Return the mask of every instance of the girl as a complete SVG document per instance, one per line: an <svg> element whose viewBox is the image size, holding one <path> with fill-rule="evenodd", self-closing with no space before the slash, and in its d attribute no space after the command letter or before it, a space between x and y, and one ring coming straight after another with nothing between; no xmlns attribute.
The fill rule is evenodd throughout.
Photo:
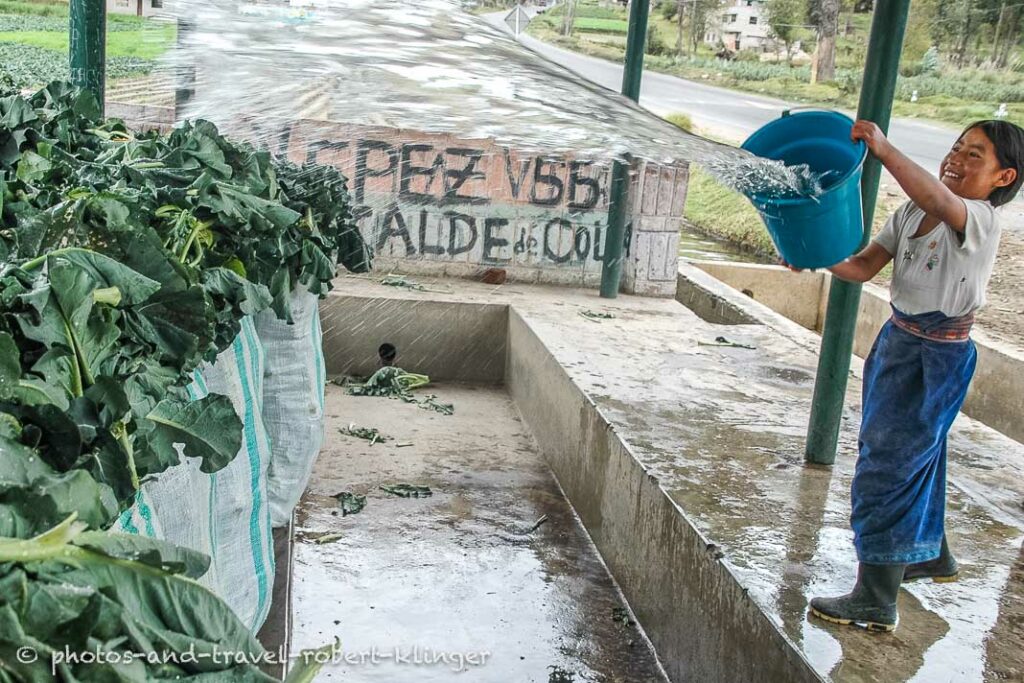
<svg viewBox="0 0 1024 683"><path fill-rule="evenodd" d="M902 580L955 581L959 572L944 537L946 435L964 400L976 364L976 351L968 336L976 310L982 306L998 248L1000 230L997 209L1014 198L1024 180L1024 130L1005 121L984 121L968 126L942 162L938 180L895 148L873 122L859 121L853 126L852 139L863 140L911 198L890 217L884 229L864 251L829 269L836 277L853 282L867 282L894 259L891 289L892 318L884 325L865 364L860 452L852 487L852 526L859 563L857 583L850 594L834 598L812 598L811 613L834 623L859 625L874 630L894 631L897 621L896 597Z"/></svg>

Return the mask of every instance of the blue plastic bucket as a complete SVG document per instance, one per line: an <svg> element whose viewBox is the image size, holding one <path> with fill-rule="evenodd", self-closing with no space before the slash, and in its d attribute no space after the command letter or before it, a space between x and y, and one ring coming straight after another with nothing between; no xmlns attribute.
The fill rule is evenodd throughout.
<svg viewBox="0 0 1024 683"><path fill-rule="evenodd" d="M849 117L830 111L806 111L797 113L785 112L782 117L764 126L747 139L742 148L756 155L783 162L788 166L806 164L816 173L829 173L822 181L823 193L815 198L770 198L747 195L758 210L781 256L792 266L809 269L831 266L844 260L859 249L863 233L863 218L860 180L867 149L863 142L853 143L850 138L853 122Z"/></svg>

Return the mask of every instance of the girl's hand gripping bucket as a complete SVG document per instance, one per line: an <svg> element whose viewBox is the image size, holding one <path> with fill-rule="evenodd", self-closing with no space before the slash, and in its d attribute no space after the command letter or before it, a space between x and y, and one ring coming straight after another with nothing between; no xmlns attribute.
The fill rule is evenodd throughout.
<svg viewBox="0 0 1024 683"><path fill-rule="evenodd" d="M784 115L755 132L741 147L759 156L784 162L787 166L807 164L813 172L826 175L822 180L823 194L812 198L769 198L751 194L747 196L758 210L781 256L793 267L809 269L832 266L844 260L860 248L864 229L860 180L867 149L863 142L851 142L853 120L839 113L830 111L806 111Z"/></svg>

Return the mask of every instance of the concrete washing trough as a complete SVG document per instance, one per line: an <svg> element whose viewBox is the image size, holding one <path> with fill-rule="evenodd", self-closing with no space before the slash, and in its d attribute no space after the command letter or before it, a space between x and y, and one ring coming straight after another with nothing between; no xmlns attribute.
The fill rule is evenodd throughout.
<svg viewBox="0 0 1024 683"><path fill-rule="evenodd" d="M961 415L950 439L948 530L963 571L957 585L914 584L900 592L900 629L891 637L832 626L806 617L809 596L846 591L854 581L855 561L848 524L850 484L856 453L860 385L855 367L837 462L831 469L804 466L803 447L818 342L812 334L737 293L694 275L694 288L678 301L631 297L606 302L590 291L513 284L497 287L452 279L428 284L430 292L394 289L364 278L341 278L322 307L328 375L367 375L376 368L376 346L387 341L399 347L399 365L437 381L428 391L456 407L451 417L392 400L349 396L328 386L326 443L296 518L289 599L281 587L274 614L293 652L339 639L350 660L325 668L319 680L376 681L775 681L957 681L1024 680L1024 446ZM378 487L397 481L429 486L434 495L420 499L391 497ZM373 445L338 433L348 425L377 428L395 440ZM367 495L366 509L343 517L333 496L343 490ZM485 662L455 673L452 654L488 653ZM393 659L403 647L406 659L418 651L420 664ZM586 311L609 313L611 319L588 319Z"/></svg>

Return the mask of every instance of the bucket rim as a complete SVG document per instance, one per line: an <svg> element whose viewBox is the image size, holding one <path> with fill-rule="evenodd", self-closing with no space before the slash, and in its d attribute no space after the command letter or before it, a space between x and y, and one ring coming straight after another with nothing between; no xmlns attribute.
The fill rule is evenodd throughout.
<svg viewBox="0 0 1024 683"><path fill-rule="evenodd" d="M867 146L863 141L851 142L852 146L859 150L859 160L834 184L815 197L767 198L757 194L745 194L753 201L768 202L778 205L795 205L810 202L818 203L821 198L846 186L853 178L857 174L861 172L866 161L868 152ZM780 122L795 119L822 116L841 119L849 123L851 130L855 122L848 116L838 111L826 109L813 109L811 110L787 113L765 124L746 139L739 148L749 152L749 145L764 133L767 129Z"/></svg>

